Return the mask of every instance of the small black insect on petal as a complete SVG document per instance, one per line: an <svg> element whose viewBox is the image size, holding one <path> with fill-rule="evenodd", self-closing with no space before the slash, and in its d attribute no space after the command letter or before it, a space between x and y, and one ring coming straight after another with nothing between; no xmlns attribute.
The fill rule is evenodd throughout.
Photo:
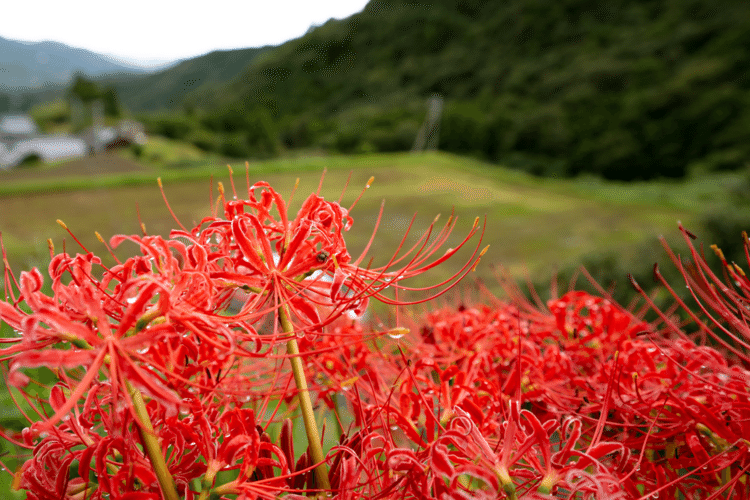
<svg viewBox="0 0 750 500"><path fill-rule="evenodd" d="M326 262L329 256L329 253L325 251L322 251L318 253L316 257L319 262L322 263Z"/></svg>

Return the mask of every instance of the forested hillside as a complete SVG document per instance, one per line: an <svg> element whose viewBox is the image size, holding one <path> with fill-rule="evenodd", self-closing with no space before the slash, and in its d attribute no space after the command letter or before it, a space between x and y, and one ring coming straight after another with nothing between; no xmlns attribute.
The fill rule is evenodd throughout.
<svg viewBox="0 0 750 500"><path fill-rule="evenodd" d="M585 172L621 180L681 177L688 173L738 169L748 164L750 141L750 2L735 0L560 0L553 2L545 0L438 0L430 1L372 0L362 12L344 20L332 20L281 46L213 52L151 75L120 77L99 83L115 90L123 106L143 121L151 133L189 142L204 150L238 158L275 156L286 148L349 153L410 150L426 115L427 100L434 95L442 96L444 104L439 133L439 149L487 160L546 176L570 176ZM44 96L0 96L0 111L28 108Z"/></svg>
<svg viewBox="0 0 750 500"><path fill-rule="evenodd" d="M207 88L189 99L210 115L214 128L240 133L270 119L287 147L327 147L346 152L409 149L424 117L426 99L435 92L446 98L439 147L452 152L473 154L546 175L571 175L586 171L620 179L683 176L689 167L707 170L738 168L746 163L750 149L750 30L750 3L738 1L688 0L615 1L569 0L514 0L494 3L486 0L447 0L431 1L373 0L361 14L326 24L263 55L226 86ZM255 125L242 123L241 115L248 116Z"/></svg>
<svg viewBox="0 0 750 500"><path fill-rule="evenodd" d="M213 87L224 83L236 76L239 72L270 47L261 47L235 50L215 51L205 55L183 61L165 70L146 76L134 76L110 80L110 82L117 91L121 100L130 110L135 112L161 110L182 110L184 101L188 95L198 90Z"/></svg>

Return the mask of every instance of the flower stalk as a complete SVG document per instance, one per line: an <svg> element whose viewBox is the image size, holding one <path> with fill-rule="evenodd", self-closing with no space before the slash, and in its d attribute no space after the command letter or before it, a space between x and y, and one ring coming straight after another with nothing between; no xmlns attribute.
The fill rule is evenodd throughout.
<svg viewBox="0 0 750 500"><path fill-rule="evenodd" d="M163 493L166 500L179 500L173 479L167 467L164 456L162 454L161 447L154 433L154 429L146 408L141 392L126 381L126 386L133 404L133 409L138 419L138 429L145 450L151 462Z"/></svg>
<svg viewBox="0 0 750 500"><path fill-rule="evenodd" d="M279 320L283 332L293 336L287 342L287 349L295 381L298 391L298 399L309 445L311 462L319 464L315 469L315 475L319 488L330 491L331 487L321 443L306 379L297 341L294 336L294 329L290 321L288 307L283 304L279 309Z"/></svg>

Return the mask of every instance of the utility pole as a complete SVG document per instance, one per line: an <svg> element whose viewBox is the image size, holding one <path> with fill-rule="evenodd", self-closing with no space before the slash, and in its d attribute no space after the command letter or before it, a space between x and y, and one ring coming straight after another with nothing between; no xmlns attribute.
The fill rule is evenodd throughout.
<svg viewBox="0 0 750 500"><path fill-rule="evenodd" d="M91 103L92 119L92 127L93 145L94 153L98 154L103 151L102 134L104 127L104 107L101 100L96 100Z"/></svg>
<svg viewBox="0 0 750 500"><path fill-rule="evenodd" d="M419 130L411 152L420 152L426 150L434 150L438 149L439 141L440 124L443 106L443 97L435 93L428 101L428 109L426 118Z"/></svg>

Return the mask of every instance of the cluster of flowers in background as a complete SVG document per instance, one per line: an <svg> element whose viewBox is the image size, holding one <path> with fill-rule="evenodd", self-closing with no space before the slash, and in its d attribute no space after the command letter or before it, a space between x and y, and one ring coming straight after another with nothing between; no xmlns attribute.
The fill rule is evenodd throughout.
<svg viewBox="0 0 750 500"><path fill-rule="evenodd" d="M456 222L452 217L440 228L435 221L411 248L398 248L382 267L372 267L366 250L356 259L348 253L343 234L353 225L350 210L312 193L294 218L287 217L287 202L266 183L247 185L247 199L218 199L223 209L190 230L181 226L167 238L146 235L111 238L112 247L131 240L141 252L107 269L93 252L50 254L51 294L44 292L42 273L36 269L15 278L5 266L6 302L0 301L0 318L17 332L13 338L0 339L0 357L8 386L30 424L20 433L4 431L4 437L26 453L22 464L10 474L29 499L124 499L295 498L321 496L339 498L489 499L750 498L750 331L746 322L750 284L739 265L723 262L724 277L715 275L689 240L690 264L671 254L694 295L695 305L676 302L689 312L661 311L651 323L602 296L572 290L546 303L531 301L509 283L507 299L499 300L484 289L451 302L444 297L479 262L481 243L468 248L469 257L450 280L417 290L405 281L445 262L483 230L478 221L458 245L443 251ZM398 323L384 327L362 318L371 298L398 308ZM46 389L29 376L39 367L51 369L57 381Z"/></svg>

